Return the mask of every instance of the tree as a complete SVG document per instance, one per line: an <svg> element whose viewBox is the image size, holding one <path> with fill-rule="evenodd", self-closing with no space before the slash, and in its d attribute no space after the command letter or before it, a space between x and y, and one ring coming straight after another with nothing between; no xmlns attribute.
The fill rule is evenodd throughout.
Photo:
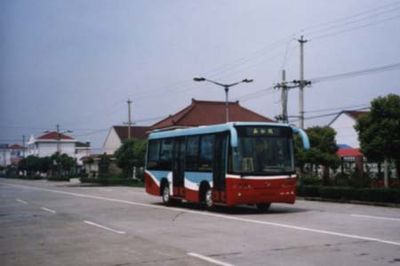
<svg viewBox="0 0 400 266"><path fill-rule="evenodd" d="M395 162L397 175L398 177L400 174L400 95L390 94L384 97L378 97L371 102L371 110L360 118L357 122L355 128L358 132L361 149L365 156L370 160L378 162L393 160Z"/></svg>
<svg viewBox="0 0 400 266"><path fill-rule="evenodd" d="M143 140L135 139L125 141L121 146L115 153L116 161L118 166L122 169L125 176L128 177L132 176L133 172L133 167L142 167L144 166L146 150L147 145L147 141Z"/></svg>
<svg viewBox="0 0 400 266"><path fill-rule="evenodd" d="M40 158L40 172L45 173L46 173L50 170L51 170L53 162L52 161L51 157L48 156Z"/></svg>
<svg viewBox="0 0 400 266"><path fill-rule="evenodd" d="M323 165L323 183L328 185L329 181L329 169L338 167L339 162L339 157L336 155L337 147L335 139L336 132L332 128L328 127L311 127L306 130L307 134L309 138L311 147L309 150L305 151L302 150L297 147L295 150L297 155L298 165L302 167L305 163L309 163L315 166Z"/></svg>
<svg viewBox="0 0 400 266"><path fill-rule="evenodd" d="M101 177L106 176L109 172L110 159L108 155L105 153L102 155L101 155L99 163L99 176Z"/></svg>
<svg viewBox="0 0 400 266"><path fill-rule="evenodd" d="M70 175L76 164L76 162L74 158L69 156L66 154L61 154L61 155L57 152L50 157L53 165L53 169L58 175L62 176L66 175Z"/></svg>
<svg viewBox="0 0 400 266"><path fill-rule="evenodd" d="M22 171L26 171L28 175L34 175L39 172L40 172L41 168L41 165L40 158L36 156L30 155L21 160L18 165L18 169Z"/></svg>

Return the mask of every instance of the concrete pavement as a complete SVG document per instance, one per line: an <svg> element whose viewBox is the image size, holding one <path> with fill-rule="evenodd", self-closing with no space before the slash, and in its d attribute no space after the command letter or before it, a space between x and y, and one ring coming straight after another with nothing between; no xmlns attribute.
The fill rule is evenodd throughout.
<svg viewBox="0 0 400 266"><path fill-rule="evenodd" d="M260 214L252 207L228 208L221 207L211 212L202 210L199 206L185 203L174 207L166 207L160 204L160 198L146 195L143 189L126 187L80 187L75 184L41 181L31 181L0 179L0 256L3 265L291 265L400 265L400 209L335 203L298 201L295 205L273 204L268 213Z"/></svg>

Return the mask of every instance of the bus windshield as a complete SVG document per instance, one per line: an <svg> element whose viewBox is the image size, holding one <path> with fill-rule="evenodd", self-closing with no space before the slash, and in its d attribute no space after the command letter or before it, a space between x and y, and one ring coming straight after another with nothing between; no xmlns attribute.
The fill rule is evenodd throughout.
<svg viewBox="0 0 400 266"><path fill-rule="evenodd" d="M239 174L254 175L266 175L289 174L294 172L292 133L291 128L285 127L265 127L267 126L259 127L254 126L248 127L243 126L237 127L238 135L238 145L233 167L234 172Z"/></svg>

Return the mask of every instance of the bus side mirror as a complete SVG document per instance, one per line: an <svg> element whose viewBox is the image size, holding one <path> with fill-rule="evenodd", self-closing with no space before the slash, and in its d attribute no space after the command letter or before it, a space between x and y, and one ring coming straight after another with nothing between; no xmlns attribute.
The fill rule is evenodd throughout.
<svg viewBox="0 0 400 266"><path fill-rule="evenodd" d="M302 140L303 146L305 150L311 149L310 148L310 144L309 139L305 131L301 129L295 127L291 127L293 131L293 133L299 134Z"/></svg>

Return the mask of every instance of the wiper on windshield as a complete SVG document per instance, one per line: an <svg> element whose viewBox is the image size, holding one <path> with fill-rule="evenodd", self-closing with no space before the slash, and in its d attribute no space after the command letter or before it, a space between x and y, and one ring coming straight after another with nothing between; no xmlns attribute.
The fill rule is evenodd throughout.
<svg viewBox="0 0 400 266"><path fill-rule="evenodd" d="M270 171L276 172L281 171L288 171L292 170L287 167L273 166L269 166L264 168L263 167L263 171L267 172Z"/></svg>

